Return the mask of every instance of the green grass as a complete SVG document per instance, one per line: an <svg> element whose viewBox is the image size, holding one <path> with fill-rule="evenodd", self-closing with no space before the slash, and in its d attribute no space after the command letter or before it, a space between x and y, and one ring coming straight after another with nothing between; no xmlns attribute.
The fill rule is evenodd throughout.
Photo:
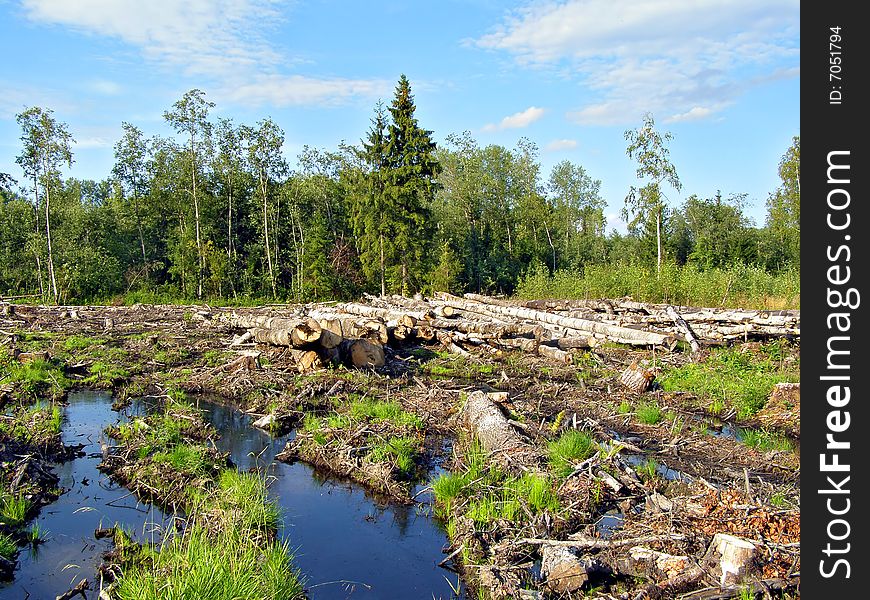
<svg viewBox="0 0 870 600"><path fill-rule="evenodd" d="M8 359L0 361L0 380L14 385L20 389L25 395L33 398L51 395L57 396L70 387L71 382L65 375L61 366L51 361L39 359L24 363L17 363Z"/></svg>
<svg viewBox="0 0 870 600"><path fill-rule="evenodd" d="M4 433L10 437L25 443L40 445L48 444L54 441L58 441L62 426L63 416L60 406L52 402L47 405L38 400L34 405L28 408L20 407L13 411L11 420L0 421L0 432Z"/></svg>
<svg viewBox="0 0 870 600"><path fill-rule="evenodd" d="M352 402L349 410L350 416L357 420L368 419L378 421L388 421L399 427L409 427L417 429L422 429L422 422L419 417L411 413L404 411L401 406L396 402L388 402L376 400L363 399Z"/></svg>
<svg viewBox="0 0 870 600"><path fill-rule="evenodd" d="M403 476L410 476L414 472L416 465L414 458L419 449L419 444L418 440L412 437L404 436L402 437L392 437L374 446L371 451L370 456L375 462L392 462Z"/></svg>
<svg viewBox="0 0 870 600"><path fill-rule="evenodd" d="M656 403L645 403L638 406L636 410L637 419L642 423L652 425L659 423L662 420L663 416L661 409Z"/></svg>
<svg viewBox="0 0 870 600"><path fill-rule="evenodd" d="M64 340L63 348L68 351L75 351L84 350L94 346L99 346L105 344L106 340L102 338L97 338L77 335L73 335Z"/></svg>
<svg viewBox="0 0 870 600"><path fill-rule="evenodd" d="M635 466L635 470L641 477L645 481L651 481L657 479L658 475L658 463L651 457Z"/></svg>
<svg viewBox="0 0 870 600"><path fill-rule="evenodd" d="M90 375L82 380L87 385L95 385L101 387L110 387L117 381L125 379L129 377L129 373L126 369L116 366L110 365L101 361L94 361L89 368Z"/></svg>
<svg viewBox="0 0 870 600"><path fill-rule="evenodd" d="M666 368L657 379L666 391L683 391L693 393L705 399L712 414L720 414L727 407L733 408L739 418L751 417L763 407L775 383L799 381L799 367L797 363L785 369L781 356L784 351L782 342L763 345L759 353L745 352L736 347L714 349L702 363L691 363L675 368Z"/></svg>
<svg viewBox="0 0 870 600"><path fill-rule="evenodd" d="M0 495L0 522L8 526L13 527L19 526L25 522L31 506L31 502L26 498L14 495L7 492Z"/></svg>
<svg viewBox="0 0 870 600"><path fill-rule="evenodd" d="M764 452L773 450L787 452L794 450L792 442L785 436L774 433L764 429L743 429L740 438L741 442L748 446Z"/></svg>
<svg viewBox="0 0 870 600"><path fill-rule="evenodd" d="M157 552L151 553L152 562L144 561L126 568L118 583L117 597L122 600L163 600L169 598L207 600L261 600L266 598L287 599L303 598L303 588L298 575L292 564L292 557L286 543L272 542L261 546L249 543L236 533L224 533L218 536L210 536L204 527L197 525L185 531L183 535L174 537Z"/></svg>
<svg viewBox="0 0 870 600"><path fill-rule="evenodd" d="M614 298L630 296L636 301L713 307L724 306L738 306L757 309L781 309L800 308L800 271L796 269L774 274L757 267L743 265L702 270L692 264L681 267L671 263L664 263L659 274L655 265L619 264L586 265L582 270L559 270L553 275L543 266L528 273L520 280L515 293L519 298Z"/></svg>
<svg viewBox="0 0 870 600"><path fill-rule="evenodd" d="M279 526L280 512L276 503L269 499L264 481L254 473L241 473L233 469L228 469L221 472L215 497L215 501L220 507L224 513L232 513L232 520L244 528L254 530L274 531Z"/></svg>
<svg viewBox="0 0 870 600"><path fill-rule="evenodd" d="M592 455L596 448L596 444L589 435L583 432L571 430L564 433L558 438L548 443L548 456L551 469L559 478L565 478L573 472L574 464Z"/></svg>
<svg viewBox="0 0 870 600"><path fill-rule="evenodd" d="M17 554L18 550L15 541L8 535L4 533L0 533L0 557L4 558L8 560L13 560Z"/></svg>
<svg viewBox="0 0 870 600"><path fill-rule="evenodd" d="M622 400L617 409L617 414L627 414L631 412L633 408L632 404L626 400Z"/></svg>
<svg viewBox="0 0 870 600"><path fill-rule="evenodd" d="M203 452L204 448L200 446L184 444L179 444L168 450L160 451L154 454L152 458L154 462L167 464L177 471L193 475L202 475L207 473L211 465L211 461Z"/></svg>

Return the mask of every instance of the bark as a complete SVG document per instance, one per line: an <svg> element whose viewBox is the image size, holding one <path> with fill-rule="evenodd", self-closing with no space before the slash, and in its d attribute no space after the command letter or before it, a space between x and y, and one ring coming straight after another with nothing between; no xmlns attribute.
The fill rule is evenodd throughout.
<svg viewBox="0 0 870 600"><path fill-rule="evenodd" d="M465 300L457 297L451 297L446 303L462 310L473 310L486 312L534 321L601 335L612 341L633 345L650 345L671 347L675 340L670 336L610 325L601 322L567 317L562 317L546 312L512 306L497 305Z"/></svg>
<svg viewBox="0 0 870 600"><path fill-rule="evenodd" d="M382 346L370 340L364 339L346 339L339 346L340 352L347 362L356 368L381 367L385 364L385 356Z"/></svg>
<svg viewBox="0 0 870 600"><path fill-rule="evenodd" d="M623 372L620 377L620 382L633 392L638 393L643 393L647 391L651 385L655 377L653 373L639 366L636 362L632 362Z"/></svg>
<svg viewBox="0 0 870 600"><path fill-rule="evenodd" d="M463 422L479 441L484 450L490 454L492 459L509 473L520 475L530 470L541 471L541 457L536 448L523 437L504 415L500 406L493 401L483 391L475 391L469 394L462 409Z"/></svg>

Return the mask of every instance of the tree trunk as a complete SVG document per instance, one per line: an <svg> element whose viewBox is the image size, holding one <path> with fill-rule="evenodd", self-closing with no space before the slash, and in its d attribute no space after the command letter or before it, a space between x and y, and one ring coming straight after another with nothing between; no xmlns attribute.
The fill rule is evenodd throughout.
<svg viewBox="0 0 870 600"><path fill-rule="evenodd" d="M197 297L202 299L202 292L204 272L204 263L201 243L200 222L200 215L197 191L197 185L196 170L197 172L195 145L195 136L191 132L191 161L192 181L193 199L195 211L195 226L197 253L198 257Z"/></svg>
<svg viewBox="0 0 870 600"><path fill-rule="evenodd" d="M446 300L446 303L462 310L466 310L503 315L545 323L589 333L594 333L602 335L613 341L633 345L644 345L671 346L675 339L670 336L602 323L597 321L560 316L545 312L512 306L504 306L464 300L460 298L441 293L439 297Z"/></svg>
<svg viewBox="0 0 870 600"><path fill-rule="evenodd" d="M660 276L662 257L661 229L661 207L659 206L656 212L656 224L657 246L657 275Z"/></svg>
<svg viewBox="0 0 870 600"><path fill-rule="evenodd" d="M264 175L261 169L260 176L260 185L263 198L263 218L264 226L265 248L271 286L273 295L273 299L277 299L277 295L276 286L271 255L270 241L268 223L267 184L264 179Z"/></svg>
<svg viewBox="0 0 870 600"><path fill-rule="evenodd" d="M478 390L469 394L462 410L463 422L479 441L492 460L510 473L520 475L525 473L527 468L533 471L540 471L541 456L532 444L525 440L503 414L501 408L483 392Z"/></svg>
<svg viewBox="0 0 870 600"><path fill-rule="evenodd" d="M53 259L52 241L50 227L50 189L47 182L47 174L43 173L46 180L44 183L45 197L45 217L48 257L48 267L52 292L55 304L58 304L59 297L57 287Z"/></svg>
<svg viewBox="0 0 870 600"><path fill-rule="evenodd" d="M381 291L381 296L384 297L386 296L385 278L385 265L384 246L383 233L381 233L379 237L380 247L380 264L379 264Z"/></svg>

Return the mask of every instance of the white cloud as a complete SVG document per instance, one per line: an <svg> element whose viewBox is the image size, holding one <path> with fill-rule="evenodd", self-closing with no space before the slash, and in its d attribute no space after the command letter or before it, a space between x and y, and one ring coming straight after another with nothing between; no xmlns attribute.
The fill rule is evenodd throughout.
<svg viewBox="0 0 870 600"><path fill-rule="evenodd" d="M710 107L705 107L695 106L688 111L681 114L674 115L666 119L665 122L677 122L699 120L706 118L715 112L715 109Z"/></svg>
<svg viewBox="0 0 870 600"><path fill-rule="evenodd" d="M357 95L370 96L372 88L381 91L381 81L307 77L287 73L287 68L300 63L298 59L281 55L267 42L266 37L281 17L276 0L23 0L26 15L33 21L61 25L85 33L115 38L137 49L146 59L173 71L179 71L190 77L211 79L221 98L243 103L260 104L266 102L279 106L291 104L335 103ZM105 87L98 92L109 93L111 88Z"/></svg>
<svg viewBox="0 0 870 600"><path fill-rule="evenodd" d="M219 94L233 101L256 106L264 104L279 107L295 105L330 104L337 104L352 97L379 97L389 93L392 83L385 80L360 80L339 78L327 79L320 79L301 76L284 76L275 75L262 77L249 83L220 91Z"/></svg>
<svg viewBox="0 0 870 600"><path fill-rule="evenodd" d="M503 118L498 124L488 124L480 129L484 132L490 132L509 129L523 128L540 119L546 111L542 108L532 106L524 110Z"/></svg>
<svg viewBox="0 0 870 600"><path fill-rule="evenodd" d="M535 3L508 16L503 24L477 40L477 46L511 53L521 65L570 67L583 81L584 87L598 96L570 116L581 124L612 124L633 122L645 112L664 113L673 117L687 116L696 106L708 110L707 117L727 106L748 86L762 83L774 73L787 73L799 62L799 0L772 0L761 3L751 0L707 0L700 2L669 0L571 0L559 2Z"/></svg>
<svg viewBox="0 0 870 600"><path fill-rule="evenodd" d="M113 148L113 142L102 137L88 137L80 139L77 139L74 145L76 149L80 150L91 149Z"/></svg>
<svg viewBox="0 0 870 600"><path fill-rule="evenodd" d="M606 220L605 231L609 233L610 231L615 230L619 233L625 235L628 231L627 224L618 213L608 212L605 216Z"/></svg>
<svg viewBox="0 0 870 600"><path fill-rule="evenodd" d="M544 150L549 152L556 151L560 151L569 150L573 149L577 147L577 141L570 139L560 139L558 140L554 140L548 143L544 148Z"/></svg>
<svg viewBox="0 0 870 600"><path fill-rule="evenodd" d="M35 21L64 25L88 33L114 37L139 48L147 58L176 67L181 67L189 74L207 74L261 64L274 65L280 58L266 45L248 32L263 30L263 25L276 16L271 0L116 0L24 0L24 7L29 18Z"/></svg>

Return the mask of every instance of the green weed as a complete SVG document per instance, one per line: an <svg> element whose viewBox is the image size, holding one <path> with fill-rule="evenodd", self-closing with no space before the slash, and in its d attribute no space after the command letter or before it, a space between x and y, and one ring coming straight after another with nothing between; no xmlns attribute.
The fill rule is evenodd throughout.
<svg viewBox="0 0 870 600"><path fill-rule="evenodd" d="M573 430L564 433L558 438L548 443L548 456L551 469L559 478L565 478L573 472L575 463L590 457L595 450L596 444L588 434Z"/></svg>
<svg viewBox="0 0 870 600"><path fill-rule="evenodd" d="M787 437L769 431L765 429L745 429L741 431L740 440L748 446L764 452L772 450L787 452L793 450L793 444Z"/></svg>
<svg viewBox="0 0 870 600"><path fill-rule="evenodd" d="M636 413L638 420L642 423L652 425L659 423L663 417L661 409L657 404L651 403L644 403L637 407Z"/></svg>
<svg viewBox="0 0 870 600"><path fill-rule="evenodd" d="M4 533L0 533L0 557L1 557L7 560L13 560L18 551L15 541L8 535Z"/></svg>

